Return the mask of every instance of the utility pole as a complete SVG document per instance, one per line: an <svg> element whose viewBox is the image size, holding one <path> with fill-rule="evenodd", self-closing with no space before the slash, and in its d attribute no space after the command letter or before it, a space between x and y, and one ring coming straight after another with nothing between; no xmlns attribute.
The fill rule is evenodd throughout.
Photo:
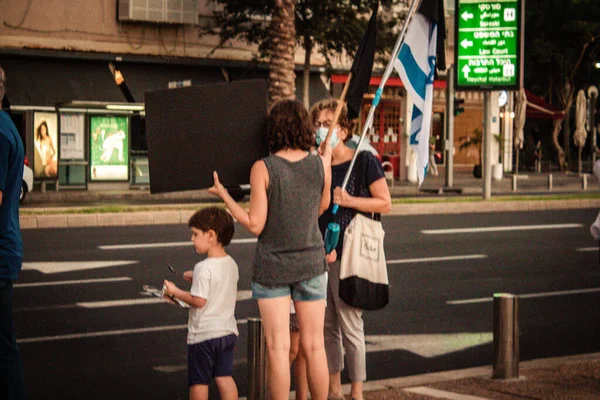
<svg viewBox="0 0 600 400"><path fill-rule="evenodd" d="M444 151L444 160L446 165L445 172L445 188L453 188L453 164L454 142L454 100L455 96L454 83L454 77L455 67L453 65L448 68L447 75L446 100L447 101L446 110L445 126L446 130L445 134Z"/></svg>
<svg viewBox="0 0 600 400"><path fill-rule="evenodd" d="M491 197L491 143L492 139L491 126L491 92L487 89L484 93L484 121L483 144L483 172L482 170L483 178L483 199L488 201Z"/></svg>
<svg viewBox="0 0 600 400"><path fill-rule="evenodd" d="M596 134L597 127L596 126L596 117L595 113L596 109L596 104L598 96L598 89L593 85L588 88L587 92L588 96L588 130L592 137L592 164L594 164L596 160L597 141Z"/></svg>

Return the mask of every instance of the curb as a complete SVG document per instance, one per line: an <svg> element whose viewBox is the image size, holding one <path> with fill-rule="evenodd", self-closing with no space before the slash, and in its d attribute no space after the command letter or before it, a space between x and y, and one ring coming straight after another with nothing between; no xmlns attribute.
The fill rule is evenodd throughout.
<svg viewBox="0 0 600 400"><path fill-rule="evenodd" d="M68 228L128 226L174 224L186 223L196 209L203 206L203 204L190 205L190 209L176 210L137 211L117 213L25 215L20 216L21 229ZM393 204L391 212L386 216L397 216L475 213L513 211L541 211L563 209L575 209L600 208L600 199L571 199L569 200L496 201L449 202L404 204Z"/></svg>
<svg viewBox="0 0 600 400"><path fill-rule="evenodd" d="M364 391L386 390L393 388L406 388L416 386L429 385L441 382L477 377L486 376L492 380L493 366L485 366L423 374L375 381L368 381L364 383ZM519 362L520 375L532 369L549 368L569 364L590 361L600 360L600 353L589 353L585 354L537 359L526 361ZM343 385L343 390L345 394L350 394L350 384Z"/></svg>
<svg viewBox="0 0 600 400"><path fill-rule="evenodd" d="M363 383L363 392L367 392L396 389L397 388L407 388L434 384L444 382L486 376L491 379L493 371L492 365L455 370L437 372L373 381L367 381ZM569 364L600 360L600 353L589 353L585 354L557 357L544 358L527 361L520 361L519 366L521 372L526 372L533 369L550 368L557 366ZM342 385L343 395L350 395L350 384L346 384ZM289 399L295 399L295 392L291 391ZM246 397L240 397L239 400L246 400Z"/></svg>

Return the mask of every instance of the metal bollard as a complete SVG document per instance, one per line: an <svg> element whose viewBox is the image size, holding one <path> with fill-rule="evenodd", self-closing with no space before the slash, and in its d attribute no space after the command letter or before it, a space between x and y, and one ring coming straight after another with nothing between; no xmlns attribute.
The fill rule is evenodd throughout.
<svg viewBox="0 0 600 400"><path fill-rule="evenodd" d="M495 293L493 297L493 308L494 314L493 329L494 351L493 379L499 379L518 378L519 374L519 339L518 316L518 297L512 294L500 293Z"/></svg>
<svg viewBox="0 0 600 400"><path fill-rule="evenodd" d="M548 190L552 190L553 188L553 178L552 174L549 174L548 179Z"/></svg>
<svg viewBox="0 0 600 400"><path fill-rule="evenodd" d="M517 175L513 175L512 178L512 191L516 191L517 189Z"/></svg>
<svg viewBox="0 0 600 400"><path fill-rule="evenodd" d="M266 343L261 318L248 318L248 351L247 355L248 367L248 400L268 400L267 389L267 375L266 371L267 355Z"/></svg>
<svg viewBox="0 0 600 400"><path fill-rule="evenodd" d="M582 177L582 188L583 190L587 190L587 174L583 174Z"/></svg>

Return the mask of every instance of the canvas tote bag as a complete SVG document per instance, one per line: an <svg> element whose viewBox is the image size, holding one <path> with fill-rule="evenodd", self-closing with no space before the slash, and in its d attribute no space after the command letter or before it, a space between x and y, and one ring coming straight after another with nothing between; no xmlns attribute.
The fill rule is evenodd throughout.
<svg viewBox="0 0 600 400"><path fill-rule="evenodd" d="M385 255L383 245L385 234L380 220L371 219L357 212L346 229L343 244L343 250L341 258L339 292L339 297L350 306L366 310L376 310L385 307L389 301L389 285ZM364 184L365 170L364 162L359 162L362 158L358 155L356 175L359 184Z"/></svg>

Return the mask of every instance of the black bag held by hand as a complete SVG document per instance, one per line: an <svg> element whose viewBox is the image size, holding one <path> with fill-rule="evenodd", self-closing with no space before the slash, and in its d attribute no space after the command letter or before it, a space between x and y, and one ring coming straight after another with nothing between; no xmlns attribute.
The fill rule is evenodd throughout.
<svg viewBox="0 0 600 400"><path fill-rule="evenodd" d="M352 307L367 310L377 310L386 306L389 301L389 282L383 244L385 234L380 219L380 214L375 214L372 220L357 211L352 220L345 231L340 269L339 298ZM364 160L364 155L361 151L357 157L355 175L355 188L357 197L364 192L366 185L366 164Z"/></svg>

